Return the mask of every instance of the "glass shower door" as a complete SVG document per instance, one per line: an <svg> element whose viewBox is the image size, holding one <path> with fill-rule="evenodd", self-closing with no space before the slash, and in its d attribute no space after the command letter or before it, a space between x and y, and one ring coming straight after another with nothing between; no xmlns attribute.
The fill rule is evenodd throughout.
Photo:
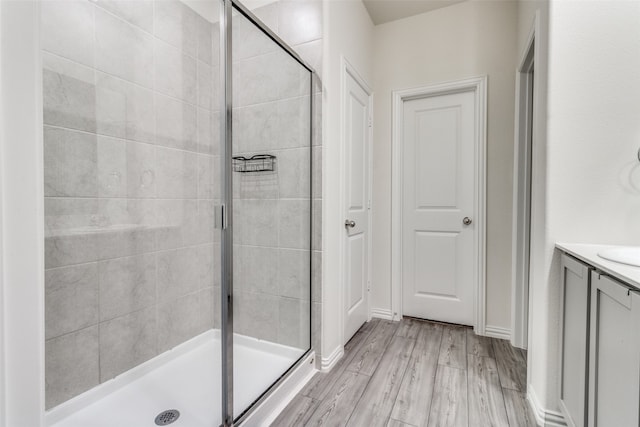
<svg viewBox="0 0 640 427"><path fill-rule="evenodd" d="M232 24L232 49L233 119L232 125L233 239L233 380L234 418L238 418L302 357L310 349L311 337L311 229L311 72L253 22L251 14L234 9ZM252 11L259 16L277 16L277 7L284 7L275 2Z"/></svg>

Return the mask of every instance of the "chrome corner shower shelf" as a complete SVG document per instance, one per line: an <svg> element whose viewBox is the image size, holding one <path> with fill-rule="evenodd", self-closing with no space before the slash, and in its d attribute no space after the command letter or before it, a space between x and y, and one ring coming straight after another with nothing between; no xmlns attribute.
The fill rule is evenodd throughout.
<svg viewBox="0 0 640 427"><path fill-rule="evenodd" d="M251 157L237 156L233 156L233 171L242 173L257 172L274 171L275 169L276 157L268 154L259 154Z"/></svg>

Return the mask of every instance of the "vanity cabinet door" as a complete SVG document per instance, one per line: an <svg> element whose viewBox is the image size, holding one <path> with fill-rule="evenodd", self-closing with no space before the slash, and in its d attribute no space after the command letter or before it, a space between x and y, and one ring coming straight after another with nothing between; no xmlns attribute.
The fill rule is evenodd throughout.
<svg viewBox="0 0 640 427"><path fill-rule="evenodd" d="M589 427L602 427L623 426L635 427L640 425L640 295L626 286L610 278L593 272L592 280L590 332L589 408Z"/></svg>
<svg viewBox="0 0 640 427"><path fill-rule="evenodd" d="M587 376L588 370L589 334L590 273L591 267L563 253L561 261L562 275L560 349L560 367L561 371L560 384L560 406L568 426L573 427L581 427L586 425L588 387Z"/></svg>

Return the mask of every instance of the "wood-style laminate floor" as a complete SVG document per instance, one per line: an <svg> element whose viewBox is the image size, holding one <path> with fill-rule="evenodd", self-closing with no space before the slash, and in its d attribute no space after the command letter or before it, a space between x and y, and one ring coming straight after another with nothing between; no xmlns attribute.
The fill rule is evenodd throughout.
<svg viewBox="0 0 640 427"><path fill-rule="evenodd" d="M526 371L526 353L512 347L508 341L476 336L471 328L406 318L399 323L375 319L365 324L346 345L344 356L329 373L318 373L293 400L273 423L274 427L294 426L415 427L483 427L498 426L527 427L537 425L525 399Z"/></svg>

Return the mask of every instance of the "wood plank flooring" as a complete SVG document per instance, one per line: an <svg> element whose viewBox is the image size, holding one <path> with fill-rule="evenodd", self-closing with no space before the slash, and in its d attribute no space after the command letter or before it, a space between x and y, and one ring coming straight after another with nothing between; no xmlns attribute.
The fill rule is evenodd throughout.
<svg viewBox="0 0 640 427"><path fill-rule="evenodd" d="M475 335L472 328L407 318L398 323L374 319L364 325L345 346L345 354L330 373L317 373L271 425L274 427L322 426L385 427L490 427L536 427L535 419L525 399L526 373L526 353L510 346L509 342Z"/></svg>

